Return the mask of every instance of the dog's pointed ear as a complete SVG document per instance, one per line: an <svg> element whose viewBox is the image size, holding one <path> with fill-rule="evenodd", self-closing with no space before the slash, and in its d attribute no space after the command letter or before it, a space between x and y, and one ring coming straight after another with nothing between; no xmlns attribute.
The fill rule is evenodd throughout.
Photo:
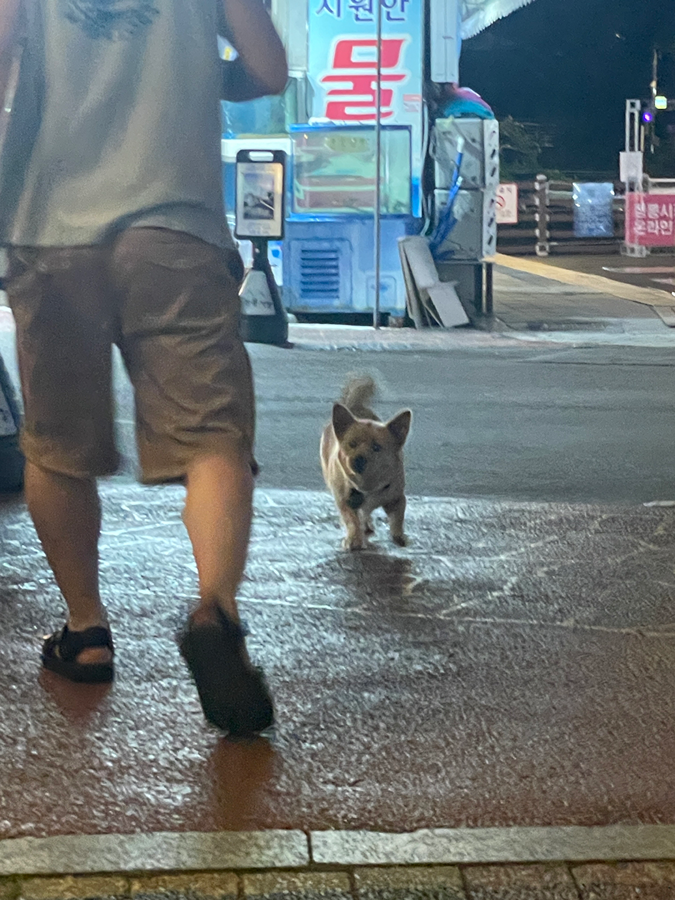
<svg viewBox="0 0 675 900"><path fill-rule="evenodd" d="M333 429L338 440L341 440L348 429L355 421L354 417L347 407L340 403L335 403L333 407L332 419Z"/></svg>
<svg viewBox="0 0 675 900"><path fill-rule="evenodd" d="M412 412L408 409L399 413L386 424L386 426L397 442L399 447L403 447L407 439L410 430L412 417Z"/></svg>

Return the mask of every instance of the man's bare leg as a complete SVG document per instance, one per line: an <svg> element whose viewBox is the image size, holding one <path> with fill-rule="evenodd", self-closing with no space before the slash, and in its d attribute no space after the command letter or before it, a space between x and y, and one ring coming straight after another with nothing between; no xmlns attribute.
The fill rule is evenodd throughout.
<svg viewBox="0 0 675 900"><path fill-rule="evenodd" d="M238 614L236 595L246 562L252 512L253 477L249 459L235 452L201 456L189 466L187 474L187 494L184 519L193 547L200 581L200 600L179 640L179 647L195 681L205 717L210 723L234 736L251 736L268 728L274 721L273 703L261 672L253 667L248 656Z"/></svg>
<svg viewBox="0 0 675 900"><path fill-rule="evenodd" d="M197 624L214 620L216 604L235 622L239 622L236 594L245 568L252 516L252 501L254 481L249 460L233 451L233 454L209 454L195 459L187 471L187 494L183 518L191 540L199 577L200 602L193 614L193 621Z"/></svg>
<svg viewBox="0 0 675 900"><path fill-rule="evenodd" d="M82 631L95 626L107 626L106 612L100 600L98 577L98 541L100 532L101 512L95 480L73 478L43 469L27 461L25 472L25 494L32 519L57 583L67 603L69 628L73 631ZM82 651L76 659L81 663L109 663L112 658L111 650L103 648L90 648Z"/></svg>

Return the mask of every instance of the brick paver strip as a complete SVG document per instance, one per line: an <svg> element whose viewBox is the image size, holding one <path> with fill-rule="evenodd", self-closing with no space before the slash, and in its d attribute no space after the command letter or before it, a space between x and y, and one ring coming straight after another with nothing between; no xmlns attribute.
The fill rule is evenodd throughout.
<svg viewBox="0 0 675 900"><path fill-rule="evenodd" d="M177 900L184 897L190 900L236 900L239 886L238 877L232 872L202 872L200 873L157 875L135 878L131 880L130 892L133 900Z"/></svg>
<svg viewBox="0 0 675 900"><path fill-rule="evenodd" d="M437 866L424 868L409 868L393 867L355 869L354 877L357 900L466 900L461 873L457 867L449 866Z"/></svg>
<svg viewBox="0 0 675 900"><path fill-rule="evenodd" d="M16 879L4 878L0 878L0 900L16 900L19 895L19 884Z"/></svg>
<svg viewBox="0 0 675 900"><path fill-rule="evenodd" d="M248 900L287 900L292 897L301 900L351 900L351 888L349 876L344 872L270 872L242 876L243 896Z"/></svg>
<svg viewBox="0 0 675 900"><path fill-rule="evenodd" d="M675 896L675 862L651 862L643 863L630 862L613 864L592 864L573 868L572 873L579 887L582 900L623 900L640 897L650 900L673 900Z"/></svg>
<svg viewBox="0 0 675 900"><path fill-rule="evenodd" d="M576 885L567 866L563 864L530 864L524 865L467 866L462 869L468 900L580 900Z"/></svg>
<svg viewBox="0 0 675 900"><path fill-rule="evenodd" d="M358 867L347 870L332 871L303 868L295 871L275 869L259 873L226 871L134 876L110 875L0 878L0 900L139 900L150 898L154 900L628 900L639 896L649 900L673 900L675 896L675 861L595 863L570 867L566 864L489 865L384 867Z"/></svg>
<svg viewBox="0 0 675 900"><path fill-rule="evenodd" d="M181 833L162 832L149 834L64 836L40 839L22 838L0 841L0 875L61 874L99 872L185 871L242 868L264 869L278 867L303 867L309 862L307 836L301 831L268 830L255 832Z"/></svg>
<svg viewBox="0 0 675 900"><path fill-rule="evenodd" d="M423 829L415 832L398 834L358 831L311 831L312 857L315 863L349 865L379 865L499 863L608 860L652 860L675 859L675 825L641 825L636 826L578 827L533 827L454 829Z"/></svg>
<svg viewBox="0 0 675 900"><path fill-rule="evenodd" d="M21 900L90 900L90 898L108 898L123 897L128 895L129 886L128 879L122 876L67 876L58 878L42 877L24 878L21 882Z"/></svg>

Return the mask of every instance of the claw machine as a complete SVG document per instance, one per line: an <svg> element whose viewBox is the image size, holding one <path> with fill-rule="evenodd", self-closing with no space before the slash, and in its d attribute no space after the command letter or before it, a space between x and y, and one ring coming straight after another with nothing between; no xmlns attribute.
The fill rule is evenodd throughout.
<svg viewBox="0 0 675 900"><path fill-rule="evenodd" d="M375 0L277 0L278 25L289 51L289 66L295 83L296 121L289 126L290 148L288 212L283 249L283 293L285 307L294 313L367 313L373 310L375 288L373 215L375 194L378 55ZM382 0L382 39L379 57L381 146L381 229L380 310L396 317L405 314L405 288L398 251L398 238L419 231L422 223L421 179L425 138L423 90L424 42L424 0Z"/></svg>
<svg viewBox="0 0 675 900"><path fill-rule="evenodd" d="M271 263L286 306L292 313L334 313L371 312L376 291L383 314L404 315L405 291L398 253L398 238L421 231L425 215L421 185L428 131L423 95L425 72L438 56L448 63L441 75L451 81L457 64L456 25L459 0L378 0L344 0L266 0L287 51L290 80L284 97L224 106L223 157L228 207L232 208L233 170L237 152L242 149L284 150L290 159L288 213L283 244L270 245ZM380 276L376 286L374 216L376 130L381 138ZM430 24L435 35L430 42L427 32Z"/></svg>

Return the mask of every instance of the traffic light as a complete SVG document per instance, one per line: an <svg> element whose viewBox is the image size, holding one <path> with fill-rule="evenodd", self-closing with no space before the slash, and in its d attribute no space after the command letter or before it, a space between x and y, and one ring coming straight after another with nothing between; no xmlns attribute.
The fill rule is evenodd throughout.
<svg viewBox="0 0 675 900"><path fill-rule="evenodd" d="M647 100L643 100L641 104L641 119L644 125L650 125L654 123L657 117L657 112L667 111L675 109L675 100L670 100L664 95L657 95Z"/></svg>

